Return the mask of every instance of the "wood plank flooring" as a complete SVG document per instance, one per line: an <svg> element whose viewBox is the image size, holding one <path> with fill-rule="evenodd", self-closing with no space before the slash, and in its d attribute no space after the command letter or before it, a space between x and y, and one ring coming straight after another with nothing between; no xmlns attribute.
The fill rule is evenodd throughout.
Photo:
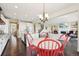
<svg viewBox="0 0 79 59"><path fill-rule="evenodd" d="M26 49L26 47L21 40L22 39L18 39L14 40L10 39L2 55L2 56L36 56L36 54L34 53L31 55L31 50L28 46ZM69 45L69 43L65 49L65 56L79 56L79 53L76 51L77 45L76 41L72 40L70 41L71 45ZM15 40L15 44L14 42Z"/></svg>
<svg viewBox="0 0 79 59"><path fill-rule="evenodd" d="M15 43L11 40L13 39L10 39L2 55L3 56L26 56L26 47L25 46L20 39L16 39L15 41L17 42Z"/></svg>

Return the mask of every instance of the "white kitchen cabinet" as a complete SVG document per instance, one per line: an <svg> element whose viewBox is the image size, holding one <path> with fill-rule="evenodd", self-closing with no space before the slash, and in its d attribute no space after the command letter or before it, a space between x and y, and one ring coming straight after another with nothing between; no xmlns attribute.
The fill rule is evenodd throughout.
<svg viewBox="0 0 79 59"><path fill-rule="evenodd" d="M8 35L0 35L0 55L1 55L6 45L8 40L9 40L10 36Z"/></svg>

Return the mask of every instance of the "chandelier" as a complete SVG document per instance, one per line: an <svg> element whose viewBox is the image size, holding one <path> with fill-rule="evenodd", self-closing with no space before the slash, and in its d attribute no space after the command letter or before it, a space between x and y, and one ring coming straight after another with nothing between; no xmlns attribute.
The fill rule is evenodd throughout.
<svg viewBox="0 0 79 59"><path fill-rule="evenodd" d="M44 22L48 21L49 15L48 17L48 13L45 12L45 4L43 4L43 14L41 15L39 15L39 17L41 21L41 22L46 23Z"/></svg>

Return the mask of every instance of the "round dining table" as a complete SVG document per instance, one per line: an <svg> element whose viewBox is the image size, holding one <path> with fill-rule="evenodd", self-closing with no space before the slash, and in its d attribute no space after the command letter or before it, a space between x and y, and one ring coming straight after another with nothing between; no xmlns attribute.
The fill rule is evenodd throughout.
<svg viewBox="0 0 79 59"><path fill-rule="evenodd" d="M38 44L40 41L44 40L45 38L38 38L38 39L36 39L34 38L34 40L31 42L35 46L37 47ZM60 41L52 38L48 38L57 41L60 44L60 48L62 44L61 43ZM52 48L52 44L50 44L51 46L49 47L50 50ZM48 44L46 43L46 46L48 46ZM47 49L46 47L45 49ZM51 43L51 42L50 42ZM54 44L55 45L55 44ZM56 48L57 48L57 47Z"/></svg>
<svg viewBox="0 0 79 59"><path fill-rule="evenodd" d="M31 42L34 46L37 46L39 42L45 39L45 37L39 37L39 34L37 33L35 34L31 34L31 35L33 39ZM60 41L58 39L60 35L58 34L49 34L49 38L54 40L58 42L59 42L60 46L62 45ZM28 44L27 43L27 45L28 45Z"/></svg>
<svg viewBox="0 0 79 59"><path fill-rule="evenodd" d="M46 39L44 38L46 37L38 37L38 35L33 35L35 34L32 35L33 41L32 39L31 43L35 48L34 47L35 50L33 51L36 51L38 47L39 42ZM59 36L57 35L53 35L55 36L51 35L51 36L47 38L57 41L60 45L60 49L62 45L63 44L59 41L61 40L58 40ZM49 44L45 43L45 48L42 49L48 49L48 45ZM52 43L50 41L50 44L49 51L52 47ZM58 46L54 46L53 50L54 49L58 49ZM41 48L40 46L39 48ZM28 43L27 42L27 44L28 44Z"/></svg>

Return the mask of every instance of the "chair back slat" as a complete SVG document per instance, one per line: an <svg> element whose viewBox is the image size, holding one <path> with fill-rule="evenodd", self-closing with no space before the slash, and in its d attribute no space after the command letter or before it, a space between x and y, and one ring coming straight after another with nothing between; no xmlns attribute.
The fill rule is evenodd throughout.
<svg viewBox="0 0 79 59"><path fill-rule="evenodd" d="M63 40L63 42L62 43L64 47L66 46L70 39L70 37L65 34L62 35L58 38Z"/></svg>
<svg viewBox="0 0 79 59"><path fill-rule="evenodd" d="M44 41L44 48L46 48L46 43Z"/></svg>
<svg viewBox="0 0 79 59"><path fill-rule="evenodd" d="M62 55L64 55L64 49L69 41L70 39L70 37L68 35L64 34L65 35L61 35L59 38L59 40L62 39L63 43L62 41L62 46L61 46L59 54Z"/></svg>
<svg viewBox="0 0 79 59"><path fill-rule="evenodd" d="M44 40L43 40L39 42L37 48L38 46L38 54L41 56L54 56L59 54L57 53L60 49L60 45L59 42L58 42L54 40L46 38L48 39Z"/></svg>

